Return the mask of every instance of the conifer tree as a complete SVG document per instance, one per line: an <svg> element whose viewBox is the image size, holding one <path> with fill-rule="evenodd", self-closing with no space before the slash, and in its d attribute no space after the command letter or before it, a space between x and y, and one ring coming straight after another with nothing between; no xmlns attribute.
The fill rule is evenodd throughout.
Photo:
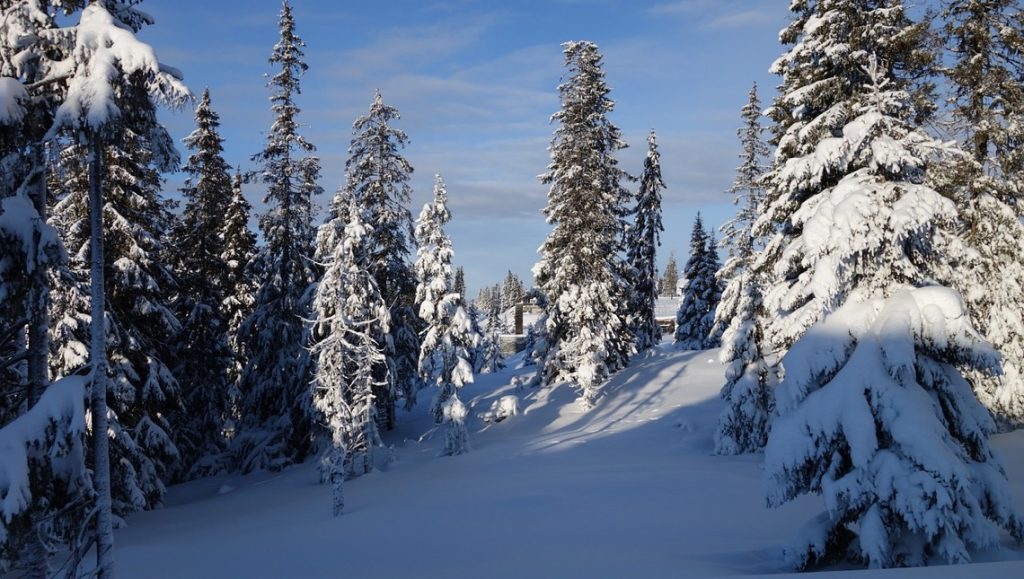
<svg viewBox="0 0 1024 579"><path fill-rule="evenodd" d="M678 294L679 279L678 274L678 267L674 252L670 252L663 277L662 276L660 295L668 297L676 297Z"/></svg>
<svg viewBox="0 0 1024 579"><path fill-rule="evenodd" d="M767 201L757 229L775 232L757 266L768 275L765 304L772 334L765 342L783 351L783 380L776 389L777 417L772 425L765 456L769 505L777 506L805 494L823 494L827 511L812 520L786 549L787 561L802 569L838 560L854 560L878 567L969 561L971 551L997 543L1001 527L1021 539L1024 529L1013 507L1003 471L987 442L994 425L960 370L993 371L998 357L973 330L957 293L933 281L949 261L942 236L943 224L956 219L956 206L925 183L929 170L955 151L925 134L917 124L928 115L917 83L927 60L921 40L924 29L909 20L900 1L834 0L792 4L795 19L780 37L792 47L772 67L782 76L782 90L771 113L780 120L778 152L766 181Z"/></svg>
<svg viewBox="0 0 1024 579"><path fill-rule="evenodd" d="M509 270L501 288L501 310L506 311L514 306L522 303L525 295L525 288L522 280L516 274Z"/></svg>
<svg viewBox="0 0 1024 579"><path fill-rule="evenodd" d="M505 357L501 349L501 328L500 324L490 325L486 333L480 335L479 359L479 363L475 366L475 370L481 373L495 373L506 367Z"/></svg>
<svg viewBox="0 0 1024 579"><path fill-rule="evenodd" d="M599 49L593 42L581 41L562 44L569 78L559 86L562 108L551 117L559 123L550 148L551 162L541 181L550 186L545 214L553 228L540 249L541 259L534 269L536 285L548 298L540 325L545 335L534 341L534 355L542 364L537 379L546 384L569 382L578 389L582 406L593 407L608 376L624 367L635 348L627 322L628 294L621 253L624 208L629 195L620 182L627 175L616 165L615 152L625 147L619 130L606 118L615 105L608 95Z"/></svg>
<svg viewBox="0 0 1024 579"><path fill-rule="evenodd" d="M466 305L466 297L465 274L463 266L459 266L455 271L454 284L454 291L459 294L462 305Z"/></svg>
<svg viewBox="0 0 1024 579"><path fill-rule="evenodd" d="M478 336L473 330L471 321L454 286L451 264L454 249L444 229L451 217L447 204L447 192L442 178L438 175L435 182L433 201L424 205L416 224L416 239L419 247L415 270L418 282L416 296L420 316L427 324L421 344L419 368L423 381L436 386L437 392L431 405L431 412L436 424L445 424L446 436L444 455L463 454L469 450L465 421L468 411L459 398L459 390L466 384L473 382L472 350L477 346Z"/></svg>
<svg viewBox="0 0 1024 579"><path fill-rule="evenodd" d="M349 148L349 157L346 162L347 180L344 189L362 209L373 236L370 246L371 258L370 270L391 310L391 331L389 343L385 344L387 360L394 378L394 389L375 391L380 412L378 417L381 428L387 430L393 428L395 419L395 402L399 396L404 397L406 409L414 406L418 384L419 331L422 323L417 317L413 305L415 293L415 278L410 261L414 240L412 216L408 208L411 196L410 179L413 169L399 151L408 144L408 135L390 124L401 117L395 107L386 104L378 91L367 114L357 119L353 126L354 135Z"/></svg>
<svg viewBox="0 0 1024 579"><path fill-rule="evenodd" d="M258 289L253 310L240 327L240 341L244 344L246 361L240 380L241 433L234 440L242 470L267 469L276 470L303 459L311 449L312 430L309 388L311 373L304 320L309 318L309 304L303 295L316 277L312 264L313 248L312 197L319 192L319 159L312 155L316 148L298 133L298 107L294 99L300 93L300 77L308 68L303 59L304 42L297 36L291 6L286 0L280 14L280 37L268 62L280 68L270 81L272 110L275 116L265 148L252 159L259 164L260 178L267 187L265 201L270 208L259 219L265 242L257 255Z"/></svg>
<svg viewBox="0 0 1024 579"><path fill-rule="evenodd" d="M699 212L691 234L690 253L683 272L684 276L682 299L676 317L675 343L681 348L695 350L707 347L711 333L713 318L719 297L718 283L715 277L717 270L717 254L713 239L705 229Z"/></svg>
<svg viewBox="0 0 1024 579"><path fill-rule="evenodd" d="M182 454L182 477L192 477L213 474L228 467L226 441L223 434L229 415L229 398L235 361L229 342L229 314L224 307L229 281L229 264L224 258L225 250L223 226L233 195L230 168L223 158L223 140L219 133L219 115L212 109L209 90L205 90L195 112L196 129L183 141L192 152L183 170L188 176L182 191L186 202L181 218L174 228L171 239L179 282L177 312L183 326L178 335L175 373L181 385L181 407L176 415L175 441Z"/></svg>
<svg viewBox="0 0 1024 579"><path fill-rule="evenodd" d="M809 199L832 183L835 179L808 180L806 186L790 190L768 186L778 170L790 159L812 154L822 139L841 133L844 126L856 116L851 99L866 90L868 58L873 55L890 69L903 71L899 87L909 94L915 123L924 122L934 111L933 88L928 80L933 60L932 47L926 42L927 26L909 21L901 4L888 1L871 8L862 0L828 0L811 2L802 0L791 6L792 21L780 34L781 43L792 46L789 51L772 65L772 72L783 77L784 86L766 113L772 119L773 169L766 174L764 202L753 228L755 237L767 240L755 266L770 279L801 279L808 268L795 256L782 254L790 241L802 235L801 226L792 219L793 214ZM832 305L806 295L800 296L777 290L772 283L763 296L767 310L772 317L764 328L765 354L781 354ZM814 27L822 23L818 18L824 13L845 15L841 21L829 23L813 31L827 46L801 42L805 27ZM900 34L889 34L884 41L866 30L902 30ZM775 317L777 311L792 312L795 316ZM851 27L847 33L839 32L844 25ZM822 90L799 89L813 86ZM885 9L892 2L894 10Z"/></svg>
<svg viewBox="0 0 1024 579"><path fill-rule="evenodd" d="M173 316L158 298L167 271L156 258L154 230L163 226L166 207L156 196L159 169L174 167L177 160L172 141L154 117L158 99L177 106L190 96L186 88L158 60L150 47L136 40L133 33L153 21L134 7L136 2L109 0L86 5L72 36L74 43L60 69L67 75L68 87L47 137L62 134L87 151L84 162L88 164L88 221L72 215L76 227L64 231L75 238L89 232L88 254L81 243L74 246L75 257L89 256L89 304L92 450L97 574L101 579L113 576L113 522L112 485L122 507L129 509L159 499L163 491L161 480L177 453L165 431L162 410L173 390L173 378L160 361L162 343L148 340L173 327ZM67 170L73 181L77 150L71 149L62 160L71 163ZM108 236L112 253L126 256L112 261L104 249ZM108 380L108 348L114 350L110 367L114 380ZM104 228L104 216L108 212L115 216L109 229ZM76 187L64 202L73 207ZM66 319L83 319L83 314L70 312ZM104 189L111 191L111 203L104 202ZM121 427L126 423L135 428L131 434ZM77 357L84 346L70 348ZM116 466L112 483L111 462ZM105 284L109 272L112 288ZM116 460L111 460L110 440Z"/></svg>
<svg viewBox="0 0 1024 579"><path fill-rule="evenodd" d="M648 136L648 150L638 192L634 221L628 233L627 257L635 273L631 297L632 301L631 324L638 352L657 346L661 339L661 330L655 318L655 308L658 296L658 275L656 261L656 253L660 243L660 235L663 230L661 214L661 190L666 188L661 175L660 158L653 129Z"/></svg>
<svg viewBox="0 0 1024 579"><path fill-rule="evenodd" d="M486 361L485 356L487 348L487 335L483 330L481 324L481 313L478 307L473 303L466 303L464 299L460 299L460 304L465 311L469 321L469 331L470 335L469 340L470 347L468 349L472 368L474 373L481 373Z"/></svg>
<svg viewBox="0 0 1024 579"><path fill-rule="evenodd" d="M104 190L103 265L106 354L110 380L106 391L110 415L113 510L120 515L160 506L166 484L180 469L180 455L170 419L178 414L181 387L171 368L175 354L171 346L182 327L173 307L172 293L179 283L163 240L168 237L173 221L170 202L160 195L160 171L176 167L178 160L170 137L156 119L155 104L150 103L141 73L123 81L114 100L121 113L118 134L106 137L101 170L94 178L87 160L92 153L75 144L61 152L61 177L54 189L61 192L52 213L71 258L54 287L51 372L58 378L72 374L96 354L89 347L95 298L89 290L97 276L92 263L92 209L91 188L95 179L100 179Z"/></svg>
<svg viewBox="0 0 1024 579"><path fill-rule="evenodd" d="M81 2L64 2L59 10L43 0L0 1L0 176L0 252L0 348L0 427L33 410L50 383L48 372L49 341L50 274L65 258L54 229L48 223L48 205L51 199L47 177L46 134L52 123L58 95L67 88L67 77L58 74L59 60L71 41L65 36L51 37L58 29L57 12L67 15L81 8ZM29 465L35 489L26 511L18 515L23 525L12 525L0 540L0 574L7 573L6 567L17 568L30 578L49 576L50 543L73 543L72 538L61 533L74 524L63 524L83 515L82 508L73 509L77 496L62 496L36 485L40 479L58 486L84 471L84 465L65 465L62 473L54 473L46 454L40 453ZM59 431L51 438L57 441L62 435ZM68 436L81 437L82 430Z"/></svg>
<svg viewBox="0 0 1024 579"><path fill-rule="evenodd" d="M744 291L742 285L752 283L753 278L743 282L739 281L745 271L751 268L755 249L755 240L751 229L760 209L764 193L760 181L765 171L765 161L769 153L767 145L762 139L763 130L760 121L762 111L755 83L748 96L748 103L740 110L744 125L737 131L741 144L741 165L737 168L735 181L729 191L738 210L735 217L722 226L723 239L722 244L728 248L729 257L716 276L720 287L724 288L722 298L717 309L711 335L717 337L722 335L730 324L736 319Z"/></svg>
<svg viewBox="0 0 1024 579"><path fill-rule="evenodd" d="M759 281L753 270L755 243L751 228L758 214L763 192L760 182L764 169L763 163L768 153L767 146L761 139L762 131L760 123L761 109L755 84L741 113L744 124L738 131L742 149L741 164L737 169L735 182L730 190L739 209L735 218L723 226L724 242L729 247L730 257L717 274L718 283L725 286L716 312L712 335L721 335L722 348L719 359L726 365L726 383L721 392L728 405L720 417L715 436L715 453L720 454L737 454L762 450L767 440L772 406L772 376L760 347L762 337L763 311Z"/></svg>
<svg viewBox="0 0 1024 579"><path fill-rule="evenodd" d="M223 241L223 251L221 258L227 267L225 280L223 310L227 322L229 343L232 348L235 363L230 373L233 383L237 381L243 364L242 353L242 345L238 339L241 324L252 311L256 289L254 284L252 263L256 255L256 237L248 225L251 213L251 206L242 193L242 175L237 171L232 181L232 196L225 213L221 233Z"/></svg>
<svg viewBox="0 0 1024 579"><path fill-rule="evenodd" d="M1024 244L1024 228L1019 219L1024 198L1024 62L1020 61L1024 48L1024 11L1017 0L955 0L947 2L945 36L953 61L946 74L952 88L952 110L959 134L964 135L964 148L971 156L951 166L959 204L963 236L976 255L963 260L963 265L950 272L948 281L963 294L974 325L996 348L1001 356L1003 373L1000 377L972 376L976 393L1003 428L1024 428Z"/></svg>
<svg viewBox="0 0 1024 579"><path fill-rule="evenodd" d="M352 201L344 214L349 220L346 225L333 220L322 226L318 235L317 253L323 257L324 275L316 285L313 303L314 318L311 333L312 352L317 362L312 402L328 426L331 438L331 447L324 456L322 468L324 478L332 483L334 491L334 516L340 515L344 506L343 481L367 473L373 468L373 450L383 446L377 428L377 404L373 393L379 382L392 380L385 361L385 352L381 345L388 334L389 310L368 268L370 232L361 215L361 211Z"/></svg>

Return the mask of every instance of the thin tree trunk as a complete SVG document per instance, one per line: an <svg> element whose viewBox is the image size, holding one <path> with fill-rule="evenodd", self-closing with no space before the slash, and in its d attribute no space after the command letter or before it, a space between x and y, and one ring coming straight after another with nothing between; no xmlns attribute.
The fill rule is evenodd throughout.
<svg viewBox="0 0 1024 579"><path fill-rule="evenodd" d="M94 459L94 486L97 494L96 517L96 545L98 578L111 579L114 574L112 509L106 393L107 369L106 349L103 220L104 203L102 178L104 145L101 138L94 134L89 134L89 175L91 250L91 344L90 354L92 375L92 423Z"/></svg>
<svg viewBox="0 0 1024 579"><path fill-rule="evenodd" d="M33 234L33 254L29 260L33 264L30 279L28 317L28 378L27 409L35 406L48 384L48 357L49 349L48 324L49 290L47 272L41 254L42 232L47 220L47 200L46 175L42 143L36 143L33 147L31 159L35 173L31 178L32 200L38 215L36 228ZM46 579L49 575L49 552L40 535L41 514L32 506L31 518L31 535L28 539L29 567L26 577L30 579Z"/></svg>

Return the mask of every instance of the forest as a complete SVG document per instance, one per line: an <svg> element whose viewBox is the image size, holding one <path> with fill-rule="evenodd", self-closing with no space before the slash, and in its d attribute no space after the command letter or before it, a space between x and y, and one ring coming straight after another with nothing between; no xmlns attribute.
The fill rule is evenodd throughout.
<svg viewBox="0 0 1024 579"><path fill-rule="evenodd" d="M343 556L336 574L474 576L485 571L429 554L388 554L391 542L414 542L416 502L385 531L381 501L429 501L418 490L495 462L511 476L548 476L536 445L563 445L575 435L587 450L563 452L600 476L620 476L628 458L609 433L642 448L637 459L701 466L703 494L741 469L742 491L713 504L751 500L785 516L789 537L775 537L768 515L754 514L760 550L784 542L761 568L734 554L697 574L893 568L980 562L999 574L1022 568L1024 481L1016 477L1024 447L1024 15L1020 0L942 0L921 11L900 0L791 0L772 71L779 83L770 97L755 83L737 114L739 163L729 191L736 215L719 227L697 215L682 266L663 260L663 160L656 129L647 133L642 166L627 167L602 50L595 42L574 39L559 46L564 64L544 174L546 230L530 280L513 273L470 298L450 230L456 221L444 176L435 175L430 200L414 214L409 142L399 110L378 89L352 124L342 183L327 183L301 107L308 55L291 0L282 3L266 81L272 122L246 168L227 163L216 94L190 86L141 36L155 22L138 0L0 0L0 575L26 578L134 576L147 557L171 557L153 576L198 576L171 552L147 553L165 540L158 527L176 517L195 525L227 523L181 497L202 495L214 513L236 499L261 527L308 528L359 553L362 535L378 562L365 568ZM330 576L328 559L290 568L302 555L265 536L261 555L282 567L218 568L212 559L196 562L210 576ZM556 517L518 506L571 499L508 491L470 498L513 520L520 535ZM577 567L581 576L663 576L673 567L636 549L623 548L623 567ZM511 576L567 576L578 559L554 554L505 570ZM312 492L330 521L300 506L281 519L255 506ZM598 487L584 510L645 508L643 498ZM442 513L434 522L467 551L485 554L489 527L477 539ZM189 111L195 128L178 146L157 114L164 108ZM498 477L452 481L446 491L506 488ZM675 430L629 430L636 411ZM167 533L179 553L202 552L201 541ZM625 514L591 525L610 533L635 521ZM686 518L674 540L685 542L704 533ZM176 199L166 192L167 174L186 175ZM589 537L585 517L568 531ZM598 547L579 537L572 554ZM722 517L742 529L742 513ZM315 479L317 491L295 485Z"/></svg>

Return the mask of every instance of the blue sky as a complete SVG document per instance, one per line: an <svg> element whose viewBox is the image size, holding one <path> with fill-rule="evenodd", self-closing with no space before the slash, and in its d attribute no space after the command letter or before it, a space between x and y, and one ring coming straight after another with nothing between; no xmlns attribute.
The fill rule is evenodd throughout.
<svg viewBox="0 0 1024 579"><path fill-rule="evenodd" d="M465 266L470 291L501 281L509 268L527 280L548 227L541 214L548 190L536 178L546 170L551 133L550 115L558 109L557 87L563 73L561 42L587 39L599 44L616 108L611 117L631 146L618 156L624 170L640 173L648 129L657 130L666 184L664 207L665 232L659 260L663 266L671 249L683 260L694 216L698 210L717 226L734 210L725 191L731 185L739 151L735 133L750 84L758 81L764 102L770 101L777 80L766 71L782 49L776 39L789 14L779 0L550 0L546 1L424 0L293 0L298 32L307 43L308 72L299 98L305 135L318 147L323 166L324 206L341 182L352 121L366 110L376 89L403 113L399 125L412 139L405 153L414 167L413 216L429 197L435 172L447 181L453 218L449 230L455 244L456 264ZM197 96L207 86L221 118L228 162L248 170L271 122L265 74L272 72L267 60L278 33L279 0L148 0L143 6L158 22L140 34L167 64L180 68ZM188 110L161 114L165 123L179 140L192 129L192 113ZM245 191L258 210L262 191L252 185ZM181 185L181 176L171 175L166 184L168 192Z"/></svg>

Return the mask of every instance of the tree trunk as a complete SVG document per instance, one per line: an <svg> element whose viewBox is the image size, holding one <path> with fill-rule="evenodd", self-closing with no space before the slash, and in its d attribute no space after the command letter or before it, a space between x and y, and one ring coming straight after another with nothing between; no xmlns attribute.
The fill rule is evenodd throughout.
<svg viewBox="0 0 1024 579"><path fill-rule="evenodd" d="M92 376L91 403L94 459L94 485L96 493L96 546L98 578L109 579L114 576L112 507L106 393L107 369L106 350L103 215L104 206L102 177L104 145L101 138L94 134L89 134L89 177L91 248L91 344L90 353Z"/></svg>
<svg viewBox="0 0 1024 579"><path fill-rule="evenodd" d="M36 143L32 148L31 159L34 171L29 188L32 193L32 200L38 215L33 235L33 255L28 259L32 266L29 282L28 328L27 409L34 407L48 384L48 355L49 351L48 324L49 290L47 272L42 254L42 232L47 220L47 195L45 163L42 144ZM28 539L29 568L26 577L30 579L46 579L50 574L48 549L41 538L40 529L42 513L33 505L30 512L31 530Z"/></svg>

